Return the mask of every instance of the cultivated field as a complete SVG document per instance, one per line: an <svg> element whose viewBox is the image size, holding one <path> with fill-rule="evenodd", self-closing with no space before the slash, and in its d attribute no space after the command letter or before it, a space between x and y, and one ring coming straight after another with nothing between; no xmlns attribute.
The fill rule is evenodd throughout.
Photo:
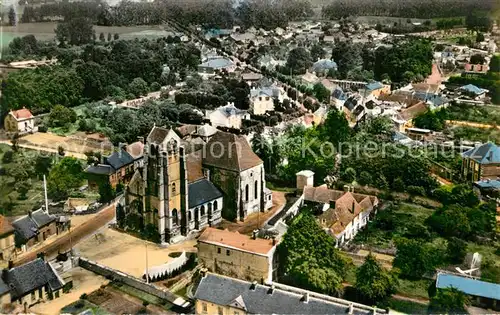
<svg viewBox="0 0 500 315"><path fill-rule="evenodd" d="M64 306L79 300L80 296L85 293L88 294L98 289L101 285L110 282L103 277L95 274L82 268L78 267L70 271L68 274L71 278L73 282L73 289L68 293L57 299L47 301L47 302L38 304L31 308L31 311L38 314L47 315L60 314L61 310Z"/></svg>
<svg viewBox="0 0 500 315"><path fill-rule="evenodd" d="M3 26L3 35L2 46L7 46L14 37L20 37L32 34L39 40L51 40L55 38L55 34L54 31L57 26L57 22L44 22L40 23L20 23L15 26ZM119 34L121 39L130 39L137 38L167 36L171 34L165 26L157 25L159 26L94 26L95 33L99 36L100 33L104 33Z"/></svg>
<svg viewBox="0 0 500 315"><path fill-rule="evenodd" d="M173 252L181 252L184 250L191 252L195 252L196 240L190 240L177 244L171 245L167 247L162 247L156 244L151 243L121 232L108 228L102 232L90 237L86 240L80 243L76 248L80 255L104 265L121 271L136 277L141 278L144 273L146 265L146 245L147 243L148 265L150 267L157 266L165 263L172 259L169 254Z"/></svg>

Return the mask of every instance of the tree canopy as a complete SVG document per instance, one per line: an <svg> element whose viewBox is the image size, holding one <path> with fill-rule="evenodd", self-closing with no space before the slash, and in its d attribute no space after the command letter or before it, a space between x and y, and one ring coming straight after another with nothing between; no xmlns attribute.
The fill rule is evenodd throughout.
<svg viewBox="0 0 500 315"><path fill-rule="evenodd" d="M371 301L378 302L383 301L391 295L396 292L398 282L396 273L385 270L371 253L365 258L365 261L362 266L357 269L356 274L356 281L355 288L361 295Z"/></svg>
<svg viewBox="0 0 500 315"><path fill-rule="evenodd" d="M307 212L303 212L290 226L278 247L280 262L280 271L287 283L306 289L328 294L338 294L342 289L342 283L345 277L350 264L340 253L335 247L334 239L330 236L326 234L316 222L315 218Z"/></svg>

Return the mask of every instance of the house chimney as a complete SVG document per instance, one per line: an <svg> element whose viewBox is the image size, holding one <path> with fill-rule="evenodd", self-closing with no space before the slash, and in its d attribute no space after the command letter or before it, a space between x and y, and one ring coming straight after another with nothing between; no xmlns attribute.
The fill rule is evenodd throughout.
<svg viewBox="0 0 500 315"><path fill-rule="evenodd" d="M308 303L309 301L309 292L305 292L305 294L303 296L302 300L304 303Z"/></svg>
<svg viewBox="0 0 500 315"><path fill-rule="evenodd" d="M373 313L371 314L376 315L377 313L377 307L375 306L373 306Z"/></svg>
<svg viewBox="0 0 500 315"><path fill-rule="evenodd" d="M139 142L144 143L144 137L143 136L139 136L138 139Z"/></svg>
<svg viewBox="0 0 500 315"><path fill-rule="evenodd" d="M267 293L267 294L272 295L275 289L275 285L273 284L271 284L271 285Z"/></svg>
<svg viewBox="0 0 500 315"><path fill-rule="evenodd" d="M32 210L28 211L28 215L31 219L32 217L32 211L30 211Z"/></svg>
<svg viewBox="0 0 500 315"><path fill-rule="evenodd" d="M354 213L355 211L355 200L354 202L353 200L352 205L351 213Z"/></svg>
<svg viewBox="0 0 500 315"><path fill-rule="evenodd" d="M9 260L8 263L8 268L9 270L13 268L14 267L13 260Z"/></svg>
<svg viewBox="0 0 500 315"><path fill-rule="evenodd" d="M203 169L203 173L205 178L208 180L210 180L210 170L208 169Z"/></svg>
<svg viewBox="0 0 500 315"><path fill-rule="evenodd" d="M259 232L259 230L257 229L255 230L253 230L252 235L252 239L254 240L256 239Z"/></svg>
<svg viewBox="0 0 500 315"><path fill-rule="evenodd" d="M200 273L202 277L202 278L206 277L208 270L207 268L202 268L200 269Z"/></svg>
<svg viewBox="0 0 500 315"><path fill-rule="evenodd" d="M257 286L257 281L253 281L251 286L250 289L250 290L255 291Z"/></svg>
<svg viewBox="0 0 500 315"><path fill-rule="evenodd" d="M276 244L276 238L274 235L272 238L272 245L275 246Z"/></svg>
<svg viewBox="0 0 500 315"><path fill-rule="evenodd" d="M490 151L489 154L489 160L492 161L493 159L493 151Z"/></svg>
<svg viewBox="0 0 500 315"><path fill-rule="evenodd" d="M353 314L354 310L353 305L353 303L349 303L348 314Z"/></svg>

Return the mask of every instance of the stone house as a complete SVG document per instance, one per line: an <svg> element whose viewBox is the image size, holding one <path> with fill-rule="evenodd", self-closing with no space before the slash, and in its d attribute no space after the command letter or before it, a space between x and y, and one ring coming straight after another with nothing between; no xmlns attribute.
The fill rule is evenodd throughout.
<svg viewBox="0 0 500 315"><path fill-rule="evenodd" d="M60 297L64 282L58 275L51 265L40 258L38 258L23 265L2 271L2 281L7 284L10 292L11 303L17 302L27 308L37 303L47 300Z"/></svg>
<svg viewBox="0 0 500 315"><path fill-rule="evenodd" d="M218 108L212 111L206 111L206 118L210 120L211 125L215 127L221 127L239 129L242 127L242 121L246 119L250 119L250 116L247 111L236 108L233 102L226 105Z"/></svg>
<svg viewBox="0 0 500 315"><path fill-rule="evenodd" d="M264 115L266 112L274 110L274 98L275 94L273 88L266 88L262 89L260 88L256 89L255 87L250 90L250 102L252 111L254 115ZM280 91L275 91L278 92Z"/></svg>
<svg viewBox="0 0 500 315"><path fill-rule="evenodd" d="M305 203L310 204L318 210L319 214L317 218L319 225L336 240L336 246L341 246L350 240L363 228L367 225L371 217L376 214L379 202L376 196L367 195L329 189L325 186L315 187L312 186L314 173L309 171L297 172L297 190L299 194L303 194Z"/></svg>
<svg viewBox="0 0 500 315"><path fill-rule="evenodd" d="M210 271L224 275L248 281L256 281L269 283L276 277L278 264L277 262L276 249L277 245L275 240L269 240L252 237L234 232L212 228L207 228L201 235L198 240L198 258L200 263Z"/></svg>
<svg viewBox="0 0 500 315"><path fill-rule="evenodd" d="M39 209L19 218L11 223L15 230L15 243L17 248L21 248L23 252L28 250L33 246L57 234L57 225L56 218L48 214L41 209Z"/></svg>
<svg viewBox="0 0 500 315"><path fill-rule="evenodd" d="M11 223L7 219L6 217L0 215L0 262L8 261L15 252L15 230Z"/></svg>
<svg viewBox="0 0 500 315"><path fill-rule="evenodd" d="M8 113L4 120L4 127L7 132L15 132L23 134L31 132L36 132L35 123L35 118L29 110L23 107L22 109L11 111Z"/></svg>
<svg viewBox="0 0 500 315"><path fill-rule="evenodd" d="M223 132L219 132L210 139L204 150L203 166L210 171L210 179L224 194L225 206L223 212L223 216L227 219L231 220L238 219L243 221L249 214L267 210L266 205L270 204L265 202L271 197L270 191L265 189L265 175L263 162L252 150L247 140L243 137L228 133Z"/></svg>
<svg viewBox="0 0 500 315"><path fill-rule="evenodd" d="M104 158L103 163L89 165L85 171L88 180L88 184L91 189L97 190L101 181L109 181L111 187L115 188L119 184L126 185L130 180L136 168L141 166L143 157L138 151L139 149L136 144L132 144L132 149L128 149L136 156L133 156L123 147Z"/></svg>
<svg viewBox="0 0 500 315"><path fill-rule="evenodd" d="M461 172L464 179L474 182L487 179L497 179L500 175L500 149L495 143L488 142L462 153L462 163Z"/></svg>

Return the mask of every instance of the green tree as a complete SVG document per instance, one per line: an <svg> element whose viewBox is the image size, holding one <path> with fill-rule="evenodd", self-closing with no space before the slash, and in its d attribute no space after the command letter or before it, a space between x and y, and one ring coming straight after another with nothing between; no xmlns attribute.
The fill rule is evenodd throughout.
<svg viewBox="0 0 500 315"><path fill-rule="evenodd" d="M352 168L348 167L350 168L345 169L345 170L342 177L346 182L351 183L355 181L356 179L356 171Z"/></svg>
<svg viewBox="0 0 500 315"><path fill-rule="evenodd" d="M351 129L343 112L335 110L330 110L324 123L321 130L325 138L331 142L336 148L341 143L346 142L350 137Z"/></svg>
<svg viewBox="0 0 500 315"><path fill-rule="evenodd" d="M98 190L99 188L99 202L103 203L107 203L111 201L112 201L115 196L115 192L108 180L103 180L99 185Z"/></svg>
<svg viewBox="0 0 500 315"><path fill-rule="evenodd" d="M7 150L2 157L2 163L6 164L11 163L14 159L14 152L11 150Z"/></svg>
<svg viewBox="0 0 500 315"><path fill-rule="evenodd" d="M480 32L477 32L476 38L476 42L479 43L484 41L485 39L484 34Z"/></svg>
<svg viewBox="0 0 500 315"><path fill-rule="evenodd" d="M94 32L92 22L91 20L85 17L75 17L65 21L58 24L55 30L57 40L63 44L67 43L71 45L83 45L89 43L93 41Z"/></svg>
<svg viewBox="0 0 500 315"><path fill-rule="evenodd" d="M322 59L326 56L326 53L322 46L319 44L315 44L311 47L310 52L310 54L313 61L316 61Z"/></svg>
<svg viewBox="0 0 500 315"><path fill-rule="evenodd" d="M103 32L102 31L99 35L99 39L101 42L105 42L105 36Z"/></svg>
<svg viewBox="0 0 500 315"><path fill-rule="evenodd" d="M290 226L282 241L278 247L280 262L279 270L285 282L302 288L324 293L329 294L338 294L342 289L342 283L350 265L346 258L342 256L336 248L333 238L325 233L321 227L317 224L315 219L309 212L303 212Z"/></svg>
<svg viewBox="0 0 500 315"><path fill-rule="evenodd" d="M475 54L470 57L470 63L473 64L480 64L480 65L484 64L486 60L484 56L481 54Z"/></svg>
<svg viewBox="0 0 500 315"><path fill-rule="evenodd" d="M71 123L75 123L77 119L77 116L74 110L68 108L61 105L56 105L51 111L49 115L48 125L51 127L63 127L67 128Z"/></svg>
<svg viewBox="0 0 500 315"><path fill-rule="evenodd" d="M107 36L107 40L109 43L112 39L112 34L110 33L109 32Z"/></svg>
<svg viewBox="0 0 500 315"><path fill-rule="evenodd" d="M16 13L14 7L12 6L10 6L8 14L9 25L11 26L15 26L17 23Z"/></svg>
<svg viewBox="0 0 500 315"><path fill-rule="evenodd" d="M396 241L397 252L393 263L393 267L397 268L401 271L401 275L408 278L419 279L427 272L433 271L434 269L440 261L438 261L439 255L433 248L426 244L425 245L420 241L411 239L401 238Z"/></svg>
<svg viewBox="0 0 500 315"><path fill-rule="evenodd" d="M467 313L466 306L470 305L470 301L468 297L462 292L454 288L449 288L445 289L438 289L435 296L431 300L429 306L430 310L434 313Z"/></svg>
<svg viewBox="0 0 500 315"><path fill-rule="evenodd" d="M464 237L468 237L471 233L471 228L468 216L468 209L463 207L459 205L451 205L442 207L435 211L425 222L436 232L445 237L450 237L454 236L463 238Z"/></svg>
<svg viewBox="0 0 500 315"><path fill-rule="evenodd" d="M289 53L287 61L287 67L291 69L297 73L305 73L305 71L311 67L313 63L311 55L306 49L302 47L298 47L291 50Z"/></svg>
<svg viewBox="0 0 500 315"><path fill-rule="evenodd" d="M16 182L15 187L15 188L19 195L18 194L18 199L21 200L26 200L27 198L27 194L29 191L31 187L31 182L28 180L24 181Z"/></svg>
<svg viewBox="0 0 500 315"><path fill-rule="evenodd" d="M82 164L76 158L70 157L64 157L50 170L47 182L47 188L49 197L55 200L62 200L67 198L72 190L78 188L83 182L84 176Z"/></svg>
<svg viewBox="0 0 500 315"><path fill-rule="evenodd" d="M370 173L366 171L362 171L359 176L358 180L359 184L364 185L369 185L372 183L373 179Z"/></svg>
<svg viewBox="0 0 500 315"><path fill-rule="evenodd" d="M116 217L117 223L120 228L123 228L125 224L125 212L122 204L120 203L118 203L116 207Z"/></svg>
<svg viewBox="0 0 500 315"><path fill-rule="evenodd" d="M491 72L500 72L500 55L496 55L492 56L489 67Z"/></svg>
<svg viewBox="0 0 500 315"><path fill-rule="evenodd" d="M374 256L370 253L365 259L365 261L362 266L357 269L356 274L356 280L355 287L361 295L371 301L378 302L385 300L396 292L398 282L396 273L385 270L378 262Z"/></svg>
<svg viewBox="0 0 500 315"><path fill-rule="evenodd" d="M330 90L329 90L321 83L319 82L314 85L313 90L314 94L319 101L322 102L329 102L330 96Z"/></svg>
<svg viewBox="0 0 500 315"><path fill-rule="evenodd" d="M53 162L53 160L52 156L37 155L34 166L35 172L40 178L44 175L48 175Z"/></svg>
<svg viewBox="0 0 500 315"><path fill-rule="evenodd" d="M467 253L467 243L459 238L453 237L448 240L447 245L447 256L450 262L457 264L461 264L464 260Z"/></svg>
<svg viewBox="0 0 500 315"><path fill-rule="evenodd" d="M149 90L148 84L141 78L134 78L132 81L128 86L128 92L132 94L136 97L139 97L147 94Z"/></svg>

